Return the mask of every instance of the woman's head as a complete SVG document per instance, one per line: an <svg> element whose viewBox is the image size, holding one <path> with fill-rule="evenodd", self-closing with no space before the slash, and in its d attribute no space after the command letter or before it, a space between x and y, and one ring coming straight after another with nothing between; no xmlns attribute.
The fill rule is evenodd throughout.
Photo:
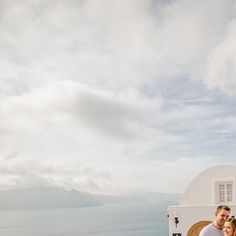
<svg viewBox="0 0 236 236"><path fill-rule="evenodd" d="M236 219L232 217L230 218L228 218L225 223L224 226L224 230L223 228L224 234L226 236L236 236Z"/></svg>

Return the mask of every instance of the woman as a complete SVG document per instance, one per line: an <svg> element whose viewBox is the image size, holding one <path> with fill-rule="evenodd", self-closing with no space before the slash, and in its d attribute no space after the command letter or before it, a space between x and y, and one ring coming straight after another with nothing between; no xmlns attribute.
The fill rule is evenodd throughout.
<svg viewBox="0 0 236 236"><path fill-rule="evenodd" d="M232 217L226 220L228 221L225 222L223 232L224 230L224 236L236 236L236 219Z"/></svg>

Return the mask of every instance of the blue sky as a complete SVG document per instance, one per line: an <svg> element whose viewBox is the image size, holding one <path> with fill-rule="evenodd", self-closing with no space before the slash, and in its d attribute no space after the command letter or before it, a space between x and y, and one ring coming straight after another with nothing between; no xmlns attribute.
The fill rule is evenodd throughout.
<svg viewBox="0 0 236 236"><path fill-rule="evenodd" d="M0 2L0 61L0 189L20 187L54 185L93 193L116 194L145 191L174 192L183 192L193 177L207 167L218 164L236 164L235 149L236 127L236 4L234 0L179 0L173 1L127 0L63 0L51 1L11 0Z"/></svg>

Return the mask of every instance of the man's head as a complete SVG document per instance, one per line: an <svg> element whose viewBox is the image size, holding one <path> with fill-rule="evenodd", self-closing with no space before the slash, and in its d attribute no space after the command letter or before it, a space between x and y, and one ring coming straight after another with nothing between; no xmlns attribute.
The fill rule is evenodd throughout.
<svg viewBox="0 0 236 236"><path fill-rule="evenodd" d="M221 205L217 207L215 214L216 218L215 217L215 222L216 226L220 229L223 229L225 221L229 218L230 210L229 206L225 205Z"/></svg>

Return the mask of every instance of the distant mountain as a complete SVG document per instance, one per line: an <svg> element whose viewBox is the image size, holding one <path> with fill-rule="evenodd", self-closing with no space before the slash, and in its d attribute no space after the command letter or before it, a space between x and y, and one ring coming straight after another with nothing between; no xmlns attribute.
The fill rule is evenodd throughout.
<svg viewBox="0 0 236 236"><path fill-rule="evenodd" d="M55 208L72 208L90 206L97 206L102 204L92 195L73 190L74 191L67 191L62 188L50 187L42 187L40 188L26 188L22 189L2 190L0 192L0 210L7 210L30 209Z"/></svg>
<svg viewBox="0 0 236 236"><path fill-rule="evenodd" d="M142 193L138 193L126 195L108 196L96 196L96 199L105 204L106 203L121 203L140 202L147 202L147 201L151 202L155 202L167 204L169 205L174 204L178 204L179 200L180 200L181 194L154 192L146 192Z"/></svg>
<svg viewBox="0 0 236 236"><path fill-rule="evenodd" d="M179 202L180 194L171 194L154 192L150 193L144 193L116 196L94 195L74 190L70 191L66 191L65 189L56 187L42 187L38 188L23 188L8 190L0 190L0 210L11 210L34 209L39 209L62 208L69 208L86 207L97 206L105 204L115 204L136 202L140 202L149 201L168 204L168 205L175 204Z"/></svg>

